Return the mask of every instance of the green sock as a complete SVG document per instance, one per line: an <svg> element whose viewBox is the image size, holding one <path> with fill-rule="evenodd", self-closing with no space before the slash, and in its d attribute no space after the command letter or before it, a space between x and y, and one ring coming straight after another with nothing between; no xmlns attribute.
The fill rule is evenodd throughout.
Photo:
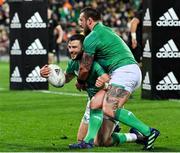
<svg viewBox="0 0 180 153"><path fill-rule="evenodd" d="M85 142L87 143L91 141L93 141L99 130L101 126L103 119L103 113L101 109L94 109L90 110L90 118L89 122L88 131L85 138L84 139Z"/></svg>
<svg viewBox="0 0 180 153"><path fill-rule="evenodd" d="M122 144L126 142L127 140L126 136L124 135L126 134L114 132L112 134L113 144Z"/></svg>
<svg viewBox="0 0 180 153"><path fill-rule="evenodd" d="M133 113L125 109L121 108L120 108L116 110L115 115L115 119L127 125L136 129L144 135L147 136L151 135L150 134L150 127L145 124L137 118L136 117Z"/></svg>

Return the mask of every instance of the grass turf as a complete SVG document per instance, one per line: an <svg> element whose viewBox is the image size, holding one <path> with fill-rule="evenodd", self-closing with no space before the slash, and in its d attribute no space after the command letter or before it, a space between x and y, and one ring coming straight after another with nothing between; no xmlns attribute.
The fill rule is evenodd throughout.
<svg viewBox="0 0 180 153"><path fill-rule="evenodd" d="M9 91L9 64L4 62L0 62L0 151L3 152L67 152L79 151L104 152L128 152L133 151L138 152L142 152L142 146L134 143L128 143L111 147L96 147L90 150L69 150L67 145L76 141L76 135L80 121L85 109L86 103L86 96L70 96L65 93L80 93L75 89L73 81L62 88L55 88L50 86L50 91L63 92L63 95L42 93L39 91ZM139 90L133 94L133 99L130 99L126 105L126 109L130 110L140 119L149 125L158 129L161 131L161 136L156 140L154 152L176 152L180 151L180 120L178 119L180 116L180 101L178 100L173 101L163 100L142 100L140 97L140 90ZM122 125L122 132L128 132L129 127ZM61 66L65 69L66 62L61 62Z"/></svg>

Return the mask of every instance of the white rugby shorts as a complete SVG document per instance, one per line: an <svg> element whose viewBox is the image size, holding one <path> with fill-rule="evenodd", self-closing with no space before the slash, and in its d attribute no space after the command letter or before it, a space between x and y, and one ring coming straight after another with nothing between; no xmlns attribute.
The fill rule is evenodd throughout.
<svg viewBox="0 0 180 153"><path fill-rule="evenodd" d="M140 87L142 79L142 74L140 69L138 65L136 64L132 64L128 65L120 67L112 72L111 74L111 78L109 82L110 85L119 87L131 93L136 89L139 87Z"/></svg>

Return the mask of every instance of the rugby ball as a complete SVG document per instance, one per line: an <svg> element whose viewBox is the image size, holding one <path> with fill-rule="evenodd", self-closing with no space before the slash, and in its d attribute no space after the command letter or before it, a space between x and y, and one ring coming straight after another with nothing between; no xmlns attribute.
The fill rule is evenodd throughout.
<svg viewBox="0 0 180 153"><path fill-rule="evenodd" d="M52 85L56 87L63 87L65 83L65 76L63 71L62 68L61 69L58 65L52 64L48 65L48 66L50 69L50 73L48 78L48 82Z"/></svg>

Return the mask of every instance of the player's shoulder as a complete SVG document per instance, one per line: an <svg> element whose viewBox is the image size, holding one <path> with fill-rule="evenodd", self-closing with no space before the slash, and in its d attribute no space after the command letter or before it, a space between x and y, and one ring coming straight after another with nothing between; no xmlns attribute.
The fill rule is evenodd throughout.
<svg viewBox="0 0 180 153"><path fill-rule="evenodd" d="M68 65L76 65L80 62L78 60L74 60L70 59L68 62Z"/></svg>
<svg viewBox="0 0 180 153"><path fill-rule="evenodd" d="M84 41L89 41L97 39L98 34L97 33L96 31L92 31L86 36Z"/></svg>

